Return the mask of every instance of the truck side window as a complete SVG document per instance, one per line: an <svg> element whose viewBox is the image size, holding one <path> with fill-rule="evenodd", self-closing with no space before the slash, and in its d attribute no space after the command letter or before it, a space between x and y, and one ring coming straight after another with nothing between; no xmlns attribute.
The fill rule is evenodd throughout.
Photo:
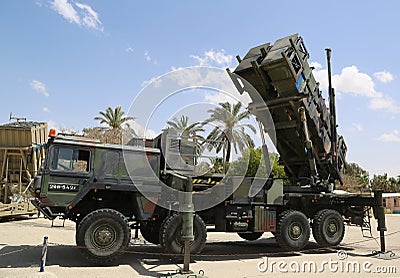
<svg viewBox="0 0 400 278"><path fill-rule="evenodd" d="M159 170L159 158L158 154L145 153L139 152L126 152L124 158L123 158L125 166L121 173L129 175L132 177L156 177Z"/></svg>
<svg viewBox="0 0 400 278"><path fill-rule="evenodd" d="M68 148L61 147L55 152L55 156L52 165L52 170L64 171L79 172L89 172L89 162L90 152L87 150L83 150Z"/></svg>
<svg viewBox="0 0 400 278"><path fill-rule="evenodd" d="M103 168L104 166L103 172L104 176L108 176L113 177L119 173L119 165L118 165L120 157L119 152L115 151L107 151L104 156L103 159L105 163L104 162Z"/></svg>

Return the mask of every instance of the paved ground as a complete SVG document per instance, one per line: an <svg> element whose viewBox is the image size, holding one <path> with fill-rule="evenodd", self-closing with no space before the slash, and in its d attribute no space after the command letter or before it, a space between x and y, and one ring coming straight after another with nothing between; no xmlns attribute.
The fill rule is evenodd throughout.
<svg viewBox="0 0 400 278"><path fill-rule="evenodd" d="M391 260L378 259L371 256L372 252L379 249L379 240L363 238L359 228L352 226L347 226L343 246L333 249L319 249L312 238L305 251L289 253L283 252L276 244L274 239L270 233L265 233L261 239L253 242L246 242L235 234L221 233L209 233L207 244L201 256L194 257L190 268L197 273L202 269L207 277L266 277L272 274L284 277L307 277L311 276L338 277L342 275L354 277L400 277L400 219L400 215L387 215L387 250L394 250L395 258ZM146 243L142 240L136 241L132 240L132 244L125 255L112 266L103 267L95 265L85 260L80 254L75 245L75 223L67 221L64 227L51 227L51 221L40 218L22 218L11 221L4 220L0 222L0 277L158 277L175 272L182 264L163 255L160 247ZM48 236L50 242L46 267L44 273L39 273L39 263L41 251L41 246L44 236ZM373 236L379 236L374 227ZM55 224L62 224L62 220L57 220Z"/></svg>

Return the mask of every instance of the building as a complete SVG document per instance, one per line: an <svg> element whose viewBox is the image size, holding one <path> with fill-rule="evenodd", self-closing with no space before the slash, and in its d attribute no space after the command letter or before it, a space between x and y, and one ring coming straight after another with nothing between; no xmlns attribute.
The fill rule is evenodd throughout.
<svg viewBox="0 0 400 278"><path fill-rule="evenodd" d="M383 204L387 213L399 213L400 215L400 193L383 193Z"/></svg>

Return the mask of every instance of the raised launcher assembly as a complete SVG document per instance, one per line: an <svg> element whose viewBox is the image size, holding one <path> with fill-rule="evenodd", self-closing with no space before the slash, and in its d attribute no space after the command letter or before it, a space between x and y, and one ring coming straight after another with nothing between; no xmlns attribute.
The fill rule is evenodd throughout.
<svg viewBox="0 0 400 278"><path fill-rule="evenodd" d="M346 147L343 137L336 135L336 122L334 98L334 92L330 85L329 91L330 99L330 111L329 111L307 60L309 55L302 39L298 33L278 40L273 44L267 43L250 49L243 59L238 58L239 64L233 72L248 81L258 92L266 103L261 104L257 96L252 95L252 90L246 90L246 86L238 88L241 93L248 91L253 102L249 106L250 112L256 116L258 120L262 122L266 131L270 128L264 120L266 104L271 114L276 129L276 147L279 153L286 172L293 182L302 184L313 183L315 176L319 180L325 180L329 182L341 181L341 171L345 163ZM330 50L327 50L329 67L330 70Z"/></svg>

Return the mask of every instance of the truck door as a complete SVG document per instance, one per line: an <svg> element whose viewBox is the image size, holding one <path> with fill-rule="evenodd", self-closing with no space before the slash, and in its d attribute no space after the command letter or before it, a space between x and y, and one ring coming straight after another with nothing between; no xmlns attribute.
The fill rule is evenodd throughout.
<svg viewBox="0 0 400 278"><path fill-rule="evenodd" d="M66 207L72 200L90 176L91 164L91 153L89 148L64 145L53 145L50 151L50 156L48 162L48 168L43 178L44 178L42 192L46 194L49 200L54 203L54 206Z"/></svg>

